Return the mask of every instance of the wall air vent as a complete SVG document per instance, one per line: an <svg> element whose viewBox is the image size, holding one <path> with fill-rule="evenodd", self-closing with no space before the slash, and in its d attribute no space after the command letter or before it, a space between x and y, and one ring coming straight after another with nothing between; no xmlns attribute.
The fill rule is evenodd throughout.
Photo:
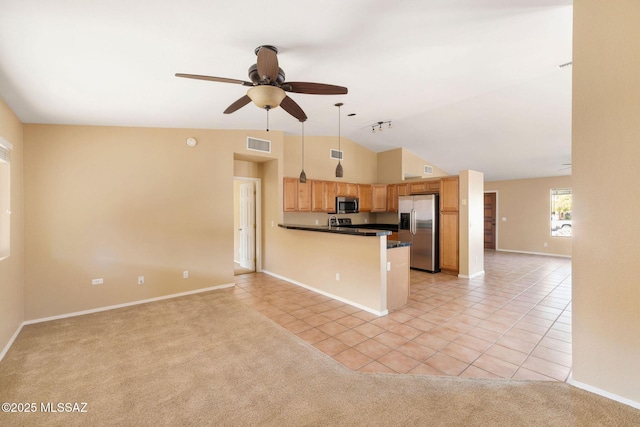
<svg viewBox="0 0 640 427"><path fill-rule="evenodd" d="M338 160L343 160L343 151L340 150L330 149L330 158Z"/></svg>
<svg viewBox="0 0 640 427"><path fill-rule="evenodd" d="M433 173L433 167L428 165L424 165L424 174L427 175L432 175Z"/></svg>
<svg viewBox="0 0 640 427"><path fill-rule="evenodd" d="M247 149L253 151L257 151L265 153L271 153L271 140L265 140L251 137L247 137Z"/></svg>

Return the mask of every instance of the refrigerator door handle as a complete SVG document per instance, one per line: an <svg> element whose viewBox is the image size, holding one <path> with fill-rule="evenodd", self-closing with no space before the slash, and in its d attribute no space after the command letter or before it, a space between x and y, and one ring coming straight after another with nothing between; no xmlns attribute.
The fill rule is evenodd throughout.
<svg viewBox="0 0 640 427"><path fill-rule="evenodd" d="M410 230L413 235L415 235L417 230L416 229L416 214L415 209L412 209L411 212L411 230Z"/></svg>

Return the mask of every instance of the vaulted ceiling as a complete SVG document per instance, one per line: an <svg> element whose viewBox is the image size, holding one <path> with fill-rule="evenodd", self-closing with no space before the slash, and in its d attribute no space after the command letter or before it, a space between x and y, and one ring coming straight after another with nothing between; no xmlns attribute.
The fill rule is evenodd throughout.
<svg viewBox="0 0 640 427"><path fill-rule="evenodd" d="M571 156L571 67L557 67L572 60L572 1L560 0L351 0L210 1L94 0L0 0L0 95L24 123L40 123L236 129L265 129L266 112L250 104L230 115L222 112L247 91L242 85L176 78L174 73L189 73L248 80L247 69L256 62L255 47L274 44L287 81L319 82L345 86L350 90L346 95L289 94L306 112L305 135L337 135L339 110L333 105L341 101L341 135L378 152L401 146L450 173L470 168L484 173L486 181L570 174ZM301 124L279 107L269 112L270 128L298 136ZM372 133L373 123L392 121L392 128Z"/></svg>

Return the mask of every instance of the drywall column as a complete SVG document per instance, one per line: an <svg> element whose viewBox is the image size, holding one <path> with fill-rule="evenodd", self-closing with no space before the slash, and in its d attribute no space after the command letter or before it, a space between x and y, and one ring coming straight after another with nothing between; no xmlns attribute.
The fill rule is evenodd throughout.
<svg viewBox="0 0 640 427"><path fill-rule="evenodd" d="M574 20L572 150L574 200L573 267L573 382L621 399L640 408L640 287L637 270L640 247L640 194L635 188L640 182L640 171L636 165L640 156L640 81L640 36L640 3L636 0L621 0L610 2L584 0L574 3Z"/></svg>
<svg viewBox="0 0 640 427"><path fill-rule="evenodd" d="M475 277L484 274L484 173L468 170L459 173L459 228L459 276L465 278Z"/></svg>

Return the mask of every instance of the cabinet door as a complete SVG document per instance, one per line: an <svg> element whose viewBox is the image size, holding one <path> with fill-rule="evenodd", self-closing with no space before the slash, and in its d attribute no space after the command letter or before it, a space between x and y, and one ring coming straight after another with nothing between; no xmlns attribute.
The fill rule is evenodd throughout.
<svg viewBox="0 0 640 427"><path fill-rule="evenodd" d="M458 212L441 212L440 217L440 268L449 272L458 273Z"/></svg>
<svg viewBox="0 0 640 427"><path fill-rule="evenodd" d="M298 186L298 178L284 178L283 185L283 208L284 212L293 212L297 211L298 191L297 184Z"/></svg>
<svg viewBox="0 0 640 427"><path fill-rule="evenodd" d="M297 208L298 212L311 212L311 186L309 182L302 183L298 182L297 186L298 190L297 195L298 193L298 198L297 202L298 204Z"/></svg>
<svg viewBox="0 0 640 427"><path fill-rule="evenodd" d="M459 210L458 201L459 196L458 183L458 176L454 177L446 177L441 179L441 188L440 195L441 211L450 212L456 212Z"/></svg>
<svg viewBox="0 0 640 427"><path fill-rule="evenodd" d="M372 204L371 211L374 212L383 212L387 211L387 185L371 185L372 200Z"/></svg>
<svg viewBox="0 0 640 427"><path fill-rule="evenodd" d="M409 189L409 185L407 184L397 184L396 187L397 192L397 196L405 196L410 195Z"/></svg>
<svg viewBox="0 0 640 427"><path fill-rule="evenodd" d="M427 184L424 180L420 182L410 183L409 186L409 190L410 194L422 194L427 192Z"/></svg>
<svg viewBox="0 0 640 427"><path fill-rule="evenodd" d="M311 212L324 212L324 181L315 180L311 180Z"/></svg>
<svg viewBox="0 0 640 427"><path fill-rule="evenodd" d="M337 182L337 196L346 197L358 197L358 185L353 183Z"/></svg>
<svg viewBox="0 0 640 427"><path fill-rule="evenodd" d="M337 186L337 182L325 181L324 184L324 196L323 194L324 202L324 211L328 213L336 213L336 204Z"/></svg>
<svg viewBox="0 0 640 427"><path fill-rule="evenodd" d="M440 180L433 180L431 181L427 181L426 186L427 184L427 191L430 193L437 193L439 192L441 187L440 184Z"/></svg>
<svg viewBox="0 0 640 427"><path fill-rule="evenodd" d="M372 186L367 184L359 184L358 187L359 209L360 212L371 212L372 208Z"/></svg>
<svg viewBox="0 0 640 427"><path fill-rule="evenodd" d="M398 196L397 191L399 186L394 184L392 185L387 185L387 207L386 212L397 212L398 208Z"/></svg>

